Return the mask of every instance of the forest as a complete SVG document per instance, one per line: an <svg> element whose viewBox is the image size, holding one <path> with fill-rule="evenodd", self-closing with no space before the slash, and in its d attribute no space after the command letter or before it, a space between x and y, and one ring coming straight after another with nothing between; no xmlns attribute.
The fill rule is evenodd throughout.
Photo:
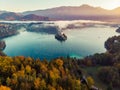
<svg viewBox="0 0 120 90"><path fill-rule="evenodd" d="M35 60L29 57L25 58L24 56L18 56L11 58L13 57L4 56L0 56L0 82L1 86L0 89L0 90L4 90L2 88L6 88L5 90L89 90L94 84L94 80L89 76L85 77L85 81L82 80L82 76L83 77L81 68L76 64L76 66L74 60L69 60L64 58L58 58L49 62L46 60L45 59L41 61L42 60L37 59Z"/></svg>
<svg viewBox="0 0 120 90"><path fill-rule="evenodd" d="M115 88L120 88L120 36L115 36L110 38L105 42L105 48L108 50L104 53L97 53L93 55L88 56L83 59L71 58L69 56L65 57L59 57L55 59L49 61L45 59L44 60L36 59L29 57L20 56L10 57L5 55L1 56L0 57L0 90L99 90L120 90ZM95 77L100 80L105 87L102 87L97 81ZM87 68L92 68L96 69L94 72L93 70L89 72ZM96 72L95 74L93 73Z"/></svg>

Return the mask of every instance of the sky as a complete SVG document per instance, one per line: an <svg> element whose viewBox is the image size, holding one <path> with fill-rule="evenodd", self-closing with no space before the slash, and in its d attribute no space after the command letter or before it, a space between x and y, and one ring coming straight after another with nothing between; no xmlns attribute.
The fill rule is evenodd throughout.
<svg viewBox="0 0 120 90"><path fill-rule="evenodd" d="M30 11L35 10L46 9L55 7L64 6L79 6L83 4L87 4L95 7L101 7L107 9L113 9L117 7L120 7L120 0L0 0L0 10L4 10L16 12Z"/></svg>

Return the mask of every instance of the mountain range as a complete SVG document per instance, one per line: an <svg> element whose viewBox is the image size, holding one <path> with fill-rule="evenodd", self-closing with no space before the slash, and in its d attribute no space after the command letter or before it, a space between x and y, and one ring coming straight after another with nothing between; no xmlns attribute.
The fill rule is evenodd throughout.
<svg viewBox="0 0 120 90"><path fill-rule="evenodd" d="M13 17L18 20L76 20L80 19L95 20L107 20L109 21L114 20L112 21L117 20L117 21L120 20L120 7L116 8L112 10L102 9L104 8L98 7L94 7L89 5L83 4L85 5L77 6L65 6L53 8L49 9L41 10L28 11L20 13L21 14L14 13L14 16L13 13L9 12L1 13L3 11L0 11L0 19L6 20L6 18L11 19L13 19ZM4 15L5 17L5 18L3 17ZM9 14L8 16L6 15ZM19 19L17 18L20 17Z"/></svg>
<svg viewBox="0 0 120 90"><path fill-rule="evenodd" d="M7 21L12 20L13 21L14 20L27 21L34 21L32 20L37 21L49 21L49 18L44 16L37 15L33 14L24 15L12 12L6 12L1 14L0 15L0 20L9 20Z"/></svg>

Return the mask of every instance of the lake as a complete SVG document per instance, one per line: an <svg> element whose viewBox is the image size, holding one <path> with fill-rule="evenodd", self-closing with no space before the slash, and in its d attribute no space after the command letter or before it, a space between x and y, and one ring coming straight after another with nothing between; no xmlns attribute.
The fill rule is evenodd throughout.
<svg viewBox="0 0 120 90"><path fill-rule="evenodd" d="M104 42L110 37L116 35L120 35L114 31L117 29L114 27L107 26L103 25L95 25L97 26L83 28L73 29L68 29L64 31L63 31L67 36L68 37L66 41L64 42L60 42L55 39L55 35L51 34L40 33L30 32L25 31L20 33L19 35L11 36L13 37L4 38L5 41L7 46L6 47L4 51L8 56L20 56L22 55L27 57L30 56L34 58L38 58L42 59L47 58L45 59L50 59L62 56L65 57L69 55L71 57L82 58L86 56L91 55L95 53L101 53L106 51L106 49L104 47Z"/></svg>

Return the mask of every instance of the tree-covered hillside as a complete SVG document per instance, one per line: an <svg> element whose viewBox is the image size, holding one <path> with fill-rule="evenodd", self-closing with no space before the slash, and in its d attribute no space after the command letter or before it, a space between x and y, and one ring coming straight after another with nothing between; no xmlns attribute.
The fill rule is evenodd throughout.
<svg viewBox="0 0 120 90"><path fill-rule="evenodd" d="M94 81L90 76L83 78L83 76L81 68L76 64L75 64L74 60L61 58L58 58L49 62L46 60L40 61L39 59L35 60L29 57L26 58L22 56L13 57L4 56L0 56L0 84L5 87L5 86L11 88L11 90L89 90L94 85ZM2 88L1 86L0 88Z"/></svg>

